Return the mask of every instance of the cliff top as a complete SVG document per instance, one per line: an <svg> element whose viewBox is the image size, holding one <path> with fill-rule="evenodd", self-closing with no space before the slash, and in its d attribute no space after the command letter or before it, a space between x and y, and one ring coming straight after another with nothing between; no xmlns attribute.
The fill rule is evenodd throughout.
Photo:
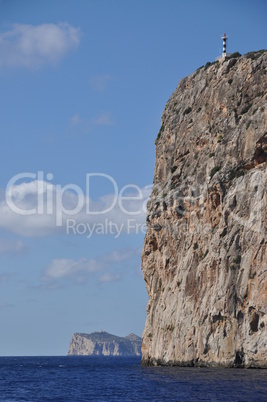
<svg viewBox="0 0 267 402"><path fill-rule="evenodd" d="M156 146L158 141L161 137L171 117L172 122L172 126L183 121L187 121L191 114L198 113L206 106L210 99L205 99L205 105L198 104L195 100L201 99L207 90L207 87L212 84L211 80L215 78L218 87L219 82L225 80L226 89L231 89L231 92L238 91L237 96L241 92L249 88L249 82L243 84L239 79L231 86L234 80L233 76L237 70L242 74L242 70L250 69L251 74L255 72L267 55L267 50L261 50L249 52L242 56L237 52L233 53L231 56L219 61L207 62L205 66L201 66L194 72L188 76L181 79L176 89L165 106L165 109L162 115L161 127L158 134L155 142ZM188 106L184 110L179 109L179 103L185 90L190 97L190 94L194 95L194 99L188 99ZM246 111L238 107L241 103L237 105L237 116L242 116ZM228 90L223 94L228 96ZM190 124L194 122L189 119ZM173 118L174 113L176 118ZM182 99L184 104L184 99Z"/></svg>
<svg viewBox="0 0 267 402"><path fill-rule="evenodd" d="M117 336L101 330L102 331L97 331L89 334L87 333L75 333L74 335L83 337L91 340L95 342L95 341L106 342L110 342L114 340L120 341L125 340L136 341L140 341L141 339L140 337L132 333L124 337Z"/></svg>

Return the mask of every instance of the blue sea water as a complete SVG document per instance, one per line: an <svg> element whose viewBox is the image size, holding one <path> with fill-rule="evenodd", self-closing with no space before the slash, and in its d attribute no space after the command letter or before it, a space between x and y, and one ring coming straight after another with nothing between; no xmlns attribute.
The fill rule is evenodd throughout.
<svg viewBox="0 0 267 402"><path fill-rule="evenodd" d="M164 367L141 367L139 358L75 356L73 357L67 356L65 357L0 357L0 401L89 401L242 401L267 401L267 370L222 369Z"/></svg>

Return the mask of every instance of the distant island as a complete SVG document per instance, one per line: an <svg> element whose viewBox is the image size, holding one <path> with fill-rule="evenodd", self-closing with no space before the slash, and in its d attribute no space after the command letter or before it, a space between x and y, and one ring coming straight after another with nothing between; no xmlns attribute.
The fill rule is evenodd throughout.
<svg viewBox="0 0 267 402"><path fill-rule="evenodd" d="M127 336L123 337L116 336L104 331L100 331L98 332L94 332L90 334L84 333L76 333L72 336L69 347L68 355L77 355L120 356L141 356L141 351L142 339L138 336L132 333Z"/></svg>

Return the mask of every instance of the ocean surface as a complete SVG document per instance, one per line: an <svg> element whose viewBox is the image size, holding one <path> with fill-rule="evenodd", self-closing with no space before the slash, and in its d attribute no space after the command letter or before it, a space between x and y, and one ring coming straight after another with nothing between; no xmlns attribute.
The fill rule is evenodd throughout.
<svg viewBox="0 0 267 402"><path fill-rule="evenodd" d="M267 401L267 370L186 368L172 367L141 367L139 358L103 357L79 356L71 357L0 357L0 401L99 401L252 401Z"/></svg>

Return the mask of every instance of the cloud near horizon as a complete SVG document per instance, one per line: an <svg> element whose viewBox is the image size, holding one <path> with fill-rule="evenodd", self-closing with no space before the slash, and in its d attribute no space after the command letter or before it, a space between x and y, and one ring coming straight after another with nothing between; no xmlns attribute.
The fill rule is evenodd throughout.
<svg viewBox="0 0 267 402"><path fill-rule="evenodd" d="M54 64L60 61L68 52L77 48L80 42L81 33L79 28L76 28L65 22L56 24L51 23L41 24L36 26L28 24L14 24L11 29L0 34L0 66L19 67L33 68L50 63Z"/></svg>

